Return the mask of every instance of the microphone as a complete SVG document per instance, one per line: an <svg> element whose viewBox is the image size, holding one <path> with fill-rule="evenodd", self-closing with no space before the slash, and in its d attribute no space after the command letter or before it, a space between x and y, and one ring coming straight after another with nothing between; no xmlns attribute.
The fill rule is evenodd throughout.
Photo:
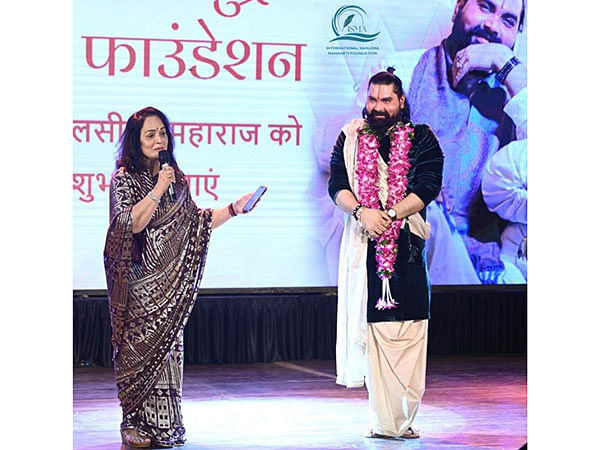
<svg viewBox="0 0 600 450"><path fill-rule="evenodd" d="M161 168L166 168L164 167L169 166L169 155L167 151L166 150L162 150L160 151L159 152L159 159L161 166ZM172 202L175 202L177 199L174 186L174 182L171 182L168 189L168 193L170 198Z"/></svg>

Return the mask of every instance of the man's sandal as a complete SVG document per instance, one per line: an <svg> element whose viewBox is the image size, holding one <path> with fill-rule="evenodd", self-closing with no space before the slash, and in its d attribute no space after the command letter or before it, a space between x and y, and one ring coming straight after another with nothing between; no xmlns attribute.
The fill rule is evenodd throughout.
<svg viewBox="0 0 600 450"><path fill-rule="evenodd" d="M400 438L407 439L415 439L420 438L419 432L411 427L410 427L400 436L391 436L375 433L371 429L367 435L368 438L389 439L396 439Z"/></svg>
<svg viewBox="0 0 600 450"><path fill-rule="evenodd" d="M419 431L414 429L411 427L409 427L403 434L401 437L405 439L416 439L420 438L420 436Z"/></svg>
<svg viewBox="0 0 600 450"><path fill-rule="evenodd" d="M367 433L366 438L387 439L396 439L396 437L375 433L371 430Z"/></svg>
<svg viewBox="0 0 600 450"><path fill-rule="evenodd" d="M149 448L151 443L150 439L142 436L140 434L137 430L133 429L123 429L121 431L122 443L132 448Z"/></svg>

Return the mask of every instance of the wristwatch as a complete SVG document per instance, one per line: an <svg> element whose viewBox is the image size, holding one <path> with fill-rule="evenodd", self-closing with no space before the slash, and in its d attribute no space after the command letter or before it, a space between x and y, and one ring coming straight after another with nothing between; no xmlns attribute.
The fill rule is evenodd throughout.
<svg viewBox="0 0 600 450"><path fill-rule="evenodd" d="M393 220L395 220L397 216L396 210L393 208L391 208L387 210L387 211L388 216Z"/></svg>

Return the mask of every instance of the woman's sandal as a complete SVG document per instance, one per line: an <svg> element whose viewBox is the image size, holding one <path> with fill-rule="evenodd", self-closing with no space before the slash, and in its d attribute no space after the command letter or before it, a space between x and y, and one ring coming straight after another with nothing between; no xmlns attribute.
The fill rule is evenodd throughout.
<svg viewBox="0 0 600 450"><path fill-rule="evenodd" d="M130 447L135 448L149 448L151 443L150 439L142 436L140 434L137 430L133 429L123 429L121 431L122 443Z"/></svg>

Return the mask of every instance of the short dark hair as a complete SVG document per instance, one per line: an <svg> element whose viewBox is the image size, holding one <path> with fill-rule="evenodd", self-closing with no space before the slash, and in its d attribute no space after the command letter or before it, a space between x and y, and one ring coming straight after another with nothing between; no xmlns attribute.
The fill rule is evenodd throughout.
<svg viewBox="0 0 600 450"><path fill-rule="evenodd" d="M525 0L522 0L522 9L520 15L518 29L519 32L522 32L523 30L525 18L525 9L526 7ZM458 2L463 2L458 11L461 12L464 7L468 1L469 0L458 0Z"/></svg>
<svg viewBox="0 0 600 450"><path fill-rule="evenodd" d="M518 29L519 32L522 32L523 30L525 18L525 9L526 7L525 0L522 0L522 8L520 16L519 24Z"/></svg>
<svg viewBox="0 0 600 450"><path fill-rule="evenodd" d="M402 82L399 77L394 74L395 68L389 66L385 71L379 72L371 77L368 84L368 89L372 84L377 85L393 85L393 92L397 94L399 101L403 95L405 98L404 106L400 112L400 119L405 123L410 122L410 108L404 92Z"/></svg>
<svg viewBox="0 0 600 450"><path fill-rule="evenodd" d="M148 117L155 116L159 118L163 123L165 127L168 139L168 145L167 149L170 159L170 165L176 168L177 164L174 155L174 142L170 123L165 114L156 108L148 106L132 114L127 121L125 129L120 137L118 145L118 158L116 162L116 168L124 167L129 171L137 173L147 170L144 156L141 149L140 136L145 121Z"/></svg>

